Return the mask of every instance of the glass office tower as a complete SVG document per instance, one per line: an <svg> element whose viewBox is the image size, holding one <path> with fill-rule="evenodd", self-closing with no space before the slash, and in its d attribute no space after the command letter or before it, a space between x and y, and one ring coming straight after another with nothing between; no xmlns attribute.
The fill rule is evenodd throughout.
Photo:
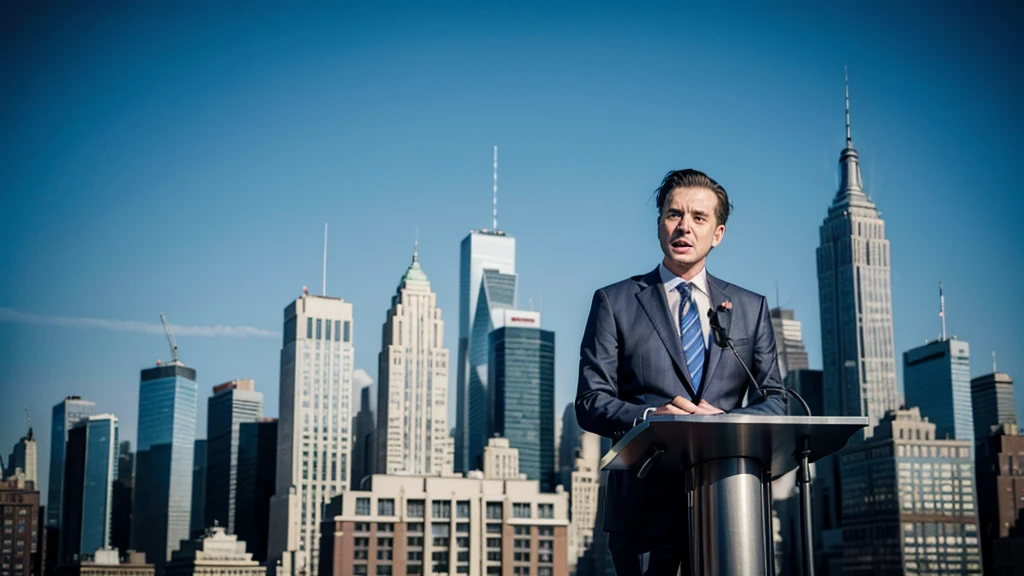
<svg viewBox="0 0 1024 576"><path fill-rule="evenodd" d="M488 436L499 435L508 439L511 447L519 449L519 470L531 480L539 480L542 491L553 491L555 482L554 401L554 366L555 336L553 332L540 329L540 313L505 310L499 327L490 333L489 371L491 416Z"/></svg>
<svg viewBox="0 0 1024 576"><path fill-rule="evenodd" d="M137 453L132 536L132 548L145 553L147 560L161 572L172 551L178 548L181 540L189 538L198 389L195 370L175 361L175 363L142 370L139 396Z"/></svg>

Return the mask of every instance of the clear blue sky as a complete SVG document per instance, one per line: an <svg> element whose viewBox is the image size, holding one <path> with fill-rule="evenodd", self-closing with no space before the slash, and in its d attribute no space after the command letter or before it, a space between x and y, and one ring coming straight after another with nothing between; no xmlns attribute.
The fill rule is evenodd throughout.
<svg viewBox="0 0 1024 576"><path fill-rule="evenodd" d="M736 204L724 241L709 263L711 273L772 297L778 280L782 305L796 309L814 368L821 362L815 258L819 226L837 186L837 159L844 142L843 65L850 66L853 130L869 193L883 212L892 249L896 353L937 336L937 282L945 281L950 332L971 343L973 376L989 372L994 349L1001 369L1024 381L1024 319L1017 294L1024 281L1021 182L1021 10L1010 3L977 7L954 1L901 7L860 1L845 8L683 10L661 6L627 10L606 5L502 7L495 3L425 9L358 6L291 10L225 3L209 7L115 3L89 7L4 7L0 51L0 402L0 449L5 456L24 428L22 406L29 407L40 443L40 468L46 481L51 406L68 394L79 394L121 418L122 437L135 443L139 371L170 355L157 323L159 311L184 328L178 338L182 359L197 369L202 394L232 377L255 378L270 416L278 413L279 337L202 334L205 326L242 326L278 334L284 308L305 286L320 290L323 222L331 224L328 293L354 303L356 364L375 379L382 321L419 229L420 259L444 310L447 348L456 353L459 242L470 228L490 227L492 145L500 145L499 225L517 238L521 306L543 294L544 325L556 332L558 412L574 395L578 347L593 289L653 268L659 258L651 193L667 169L697 167L724 183ZM199 437L205 437L205 400L200 408Z"/></svg>

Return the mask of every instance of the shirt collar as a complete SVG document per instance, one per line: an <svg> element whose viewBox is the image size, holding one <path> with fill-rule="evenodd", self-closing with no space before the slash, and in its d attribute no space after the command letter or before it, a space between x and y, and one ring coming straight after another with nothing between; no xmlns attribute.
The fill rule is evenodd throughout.
<svg viewBox="0 0 1024 576"><path fill-rule="evenodd" d="M687 281L676 275L665 266L663 262L659 264L659 271L662 282L668 290L673 290L677 289L678 285ZM695 276L689 282L692 286L706 295L708 295L706 267L702 267L699 273Z"/></svg>

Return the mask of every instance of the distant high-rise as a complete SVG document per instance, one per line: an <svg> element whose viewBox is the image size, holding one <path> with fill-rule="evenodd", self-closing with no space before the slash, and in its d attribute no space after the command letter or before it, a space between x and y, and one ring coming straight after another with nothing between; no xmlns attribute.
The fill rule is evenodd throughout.
<svg viewBox="0 0 1024 576"><path fill-rule="evenodd" d="M883 419L886 412L899 405L896 376L893 332L889 241L885 237L885 225L875 205L863 190L858 154L854 148L850 134L848 90L847 86L847 123L846 146L840 154L840 185L821 227L817 260L823 360L825 413L829 415L869 417L869 426L863 435L870 437L874 426Z"/></svg>
<svg viewBox="0 0 1024 576"><path fill-rule="evenodd" d="M23 473L0 481L0 560L0 576L42 576L44 547L43 531L39 524L42 519L40 508L40 495L35 484L26 481Z"/></svg>
<svg viewBox="0 0 1024 576"><path fill-rule="evenodd" d="M131 543L134 550L142 552L160 575L172 551L177 548L181 540L189 538L190 527L198 388L195 370L176 361L171 363L142 370L139 397L136 469Z"/></svg>
<svg viewBox="0 0 1024 576"><path fill-rule="evenodd" d="M474 398L478 403L484 401L487 374L486 359L487 336L491 329L485 321L477 328L478 297L488 291L481 289L486 269L511 278L511 293L507 289L508 279L495 278L494 284L502 285L491 296L491 303L486 309L515 306L515 239L500 230L472 230L461 242L460 261L459 332L455 450L455 471L466 472L479 466L477 460L486 442L486 421L480 419L482 406L474 406ZM472 363L473 350L477 352L478 362ZM476 381L476 395L470 390ZM471 413L475 415L475 427L471 421ZM479 359L481 350L485 357Z"/></svg>
<svg viewBox="0 0 1024 576"><path fill-rule="evenodd" d="M971 401L969 344L964 341L953 339L940 339L904 352L904 386L907 405L920 407L920 414L936 425L936 437L970 441L974 445L974 428Z"/></svg>
<svg viewBox="0 0 1024 576"><path fill-rule="evenodd" d="M601 451L600 446L601 438L589 432L582 432L580 439L579 446L575 451L570 483L567 487L570 492L570 513L571 521L568 540L569 551L568 558L570 573L581 575L598 573L594 544L596 531L602 531L601 527L597 525Z"/></svg>
<svg viewBox="0 0 1024 576"><path fill-rule="evenodd" d="M166 576L264 576L267 569L254 559L252 554L246 551L247 544L234 535L228 534L222 525L208 528L199 538L181 542L180 548L174 551L172 558L166 567Z"/></svg>
<svg viewBox="0 0 1024 576"><path fill-rule="evenodd" d="M64 564L69 564L80 560L83 555L92 555L97 549L109 547L112 529L113 509L113 487L117 471L118 419L110 413L88 417L75 423L70 431L66 449L64 479L62 521L59 542L59 557Z"/></svg>
<svg viewBox="0 0 1024 576"><path fill-rule="evenodd" d="M111 546L117 549L123 556L130 548L131 521L132 515L132 500L134 481L134 455L131 450L131 444L129 440L120 441L117 465L117 476L113 486L113 494L111 532Z"/></svg>
<svg viewBox="0 0 1024 576"><path fill-rule="evenodd" d="M276 418L262 418L257 421L242 423L239 427L236 503L236 533L246 544L255 561L265 562L267 558L267 540L269 525L269 512L270 500L274 493L274 485L276 473L276 454L278 431L278 422Z"/></svg>
<svg viewBox="0 0 1024 576"><path fill-rule="evenodd" d="M428 278L418 262L418 252L414 251L412 261L399 283L382 329L382 345L378 365L377 468L381 474L441 475L452 474L454 449L448 431L448 395L449 351L443 347L444 323Z"/></svg>
<svg viewBox="0 0 1024 576"><path fill-rule="evenodd" d="M842 483L843 574L981 574L978 519L975 498L972 446L968 441L935 439L935 426L914 407L889 412L870 440L849 447L839 455Z"/></svg>
<svg viewBox="0 0 1024 576"><path fill-rule="evenodd" d="M781 376L784 380L789 371L809 368L808 357L802 336L802 327L800 321L795 320L795 311L790 309L772 308L770 312L770 317L775 336Z"/></svg>
<svg viewBox="0 0 1024 576"><path fill-rule="evenodd" d="M82 399L78 396L69 396L54 406L52 413L49 477L47 505L45 510L47 527L55 530L59 529L62 504L63 478L63 468L66 444L69 432L74 423L95 413L95 403Z"/></svg>
<svg viewBox="0 0 1024 576"><path fill-rule="evenodd" d="M194 441L194 447L192 469L192 483L189 532L191 538L199 538L205 531L205 514L207 499L208 459L209 451L209 444L207 439L199 439Z"/></svg>
<svg viewBox="0 0 1024 576"><path fill-rule="evenodd" d="M352 486L357 489L363 489L362 482L373 474L375 470L375 421L371 403L372 385L366 385L360 391L360 403L359 410L354 419L352 428L354 436L353 443L352 468Z"/></svg>
<svg viewBox="0 0 1024 576"><path fill-rule="evenodd" d="M558 456L558 476L557 483L568 488L572 482L572 474L575 469L577 452L580 447L584 432L578 423L576 415L574 401L566 405L561 418L562 423L558 440L557 452Z"/></svg>
<svg viewBox="0 0 1024 576"><path fill-rule="evenodd" d="M496 436L488 439L488 442L484 449L483 456L483 473L485 478L513 480L520 479L519 464L519 450L510 446L509 439Z"/></svg>
<svg viewBox="0 0 1024 576"><path fill-rule="evenodd" d="M18 442L14 445L12 452L8 457L6 476L13 476L19 468L24 475L26 480L34 483L38 490L38 448L31 425L30 424L26 436L21 437ZM0 476L5 476L4 471L0 469Z"/></svg>
<svg viewBox="0 0 1024 576"><path fill-rule="evenodd" d="M505 309L496 320L497 327L489 336L489 404L491 408L489 436L495 434L508 438L511 447L519 449L519 469L529 480L538 480L542 490L552 491L555 483L554 454L554 373L555 333L540 328L540 313Z"/></svg>
<svg viewBox="0 0 1024 576"><path fill-rule="evenodd" d="M985 574L997 574L993 544L996 539L1009 537L1017 519L1024 513L1024 436L1019 435L1016 424L1006 423L985 435L978 437L976 447L976 475L980 532L984 569Z"/></svg>
<svg viewBox="0 0 1024 576"><path fill-rule="evenodd" d="M255 421L263 417L263 395L255 390L254 380L241 378L213 387L213 395L208 399L206 479L206 488L204 518L204 529L216 525L225 526L228 533L236 534L236 498L239 428L242 423Z"/></svg>
<svg viewBox="0 0 1024 576"><path fill-rule="evenodd" d="M1016 427L1018 422L1014 400L1013 379L1006 373L994 372L971 380L971 400L976 440L979 442L990 435L994 427L1004 423L1009 423Z"/></svg>
<svg viewBox="0 0 1024 576"><path fill-rule="evenodd" d="M278 574L317 574L320 540L319 531L324 507L335 495L348 488L349 480L352 435L349 429L352 417L354 348L352 305L339 298L305 294L285 307L280 374L280 415L279 419L275 495L271 502L270 533L268 537L268 562L282 561Z"/></svg>

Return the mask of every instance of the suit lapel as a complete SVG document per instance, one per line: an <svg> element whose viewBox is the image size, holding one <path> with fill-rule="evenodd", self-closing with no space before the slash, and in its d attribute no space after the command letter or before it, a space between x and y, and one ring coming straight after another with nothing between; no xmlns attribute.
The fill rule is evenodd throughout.
<svg viewBox="0 0 1024 576"><path fill-rule="evenodd" d="M669 353L678 373L682 375L684 387L692 400L695 396L690 375L686 366L679 337L675 329L670 323L670 314L658 267L642 279L643 285L636 297Z"/></svg>
<svg viewBox="0 0 1024 576"><path fill-rule="evenodd" d="M727 292L729 284L707 273L707 281L710 293L710 305L718 311L718 317L727 335L730 328L733 310L723 310L720 305L729 299ZM708 386L712 383L715 370L725 349L717 344L712 334L707 370L703 380L704 384L701 388L701 396L703 396Z"/></svg>

